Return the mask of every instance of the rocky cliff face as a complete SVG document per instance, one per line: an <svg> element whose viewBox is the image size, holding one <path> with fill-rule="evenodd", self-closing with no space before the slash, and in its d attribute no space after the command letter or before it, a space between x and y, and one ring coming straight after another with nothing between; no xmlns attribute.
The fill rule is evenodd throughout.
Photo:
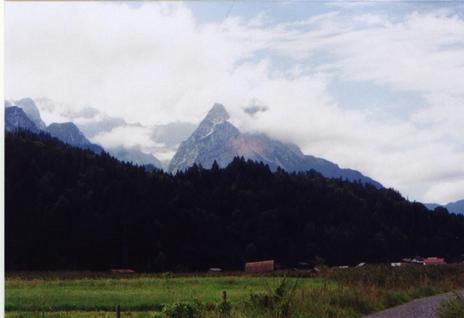
<svg viewBox="0 0 464 318"><path fill-rule="evenodd" d="M179 170L183 170L191 166L196 162L206 167L210 167L216 160L220 166L225 166L232 160L235 154L231 141L240 135L239 130L227 121L230 117L222 104L215 104L197 128L187 140L181 143L169 166L169 171L175 172Z"/></svg>
<svg viewBox="0 0 464 318"><path fill-rule="evenodd" d="M30 98L25 98L12 102L12 106L13 105L20 107L30 119L34 122L37 127L38 128L42 130L46 127L46 125L41 118L39 110L34 101Z"/></svg>
<svg viewBox="0 0 464 318"><path fill-rule="evenodd" d="M35 133L39 133L40 131L35 124L26 114L20 107L14 106L10 106L5 109L5 131L13 131L21 129L27 130Z"/></svg>
<svg viewBox="0 0 464 318"><path fill-rule="evenodd" d="M54 123L45 128L45 131L49 133L53 137L57 138L66 143L83 149L88 149L93 151L97 153L101 153L104 149L98 145L91 143L82 133L74 123L69 122L67 123Z"/></svg>

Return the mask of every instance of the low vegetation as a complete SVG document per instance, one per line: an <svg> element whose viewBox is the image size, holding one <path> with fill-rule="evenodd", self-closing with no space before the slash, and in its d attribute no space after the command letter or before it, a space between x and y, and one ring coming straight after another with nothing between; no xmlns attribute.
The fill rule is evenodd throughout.
<svg viewBox="0 0 464 318"><path fill-rule="evenodd" d="M202 303L213 302L220 298L222 291L226 291L230 301L235 303L245 299L251 292L263 292L278 283L279 277L268 277L264 278L241 276L201 277L197 276L179 277L171 274L157 275L138 275L132 276L104 275L100 278L92 274L89 278L84 272L81 277L76 273L71 273L72 278L64 278L65 274L56 275L52 274L41 274L36 278L31 277L31 274L24 275L16 274L7 278L6 287L6 311L36 311L40 310L61 311L73 310L96 311L112 311L118 303L122 309L133 311L159 311L167 304L201 301ZM301 286L315 287L323 284L323 279L306 279Z"/></svg>
<svg viewBox="0 0 464 318"><path fill-rule="evenodd" d="M460 318L464 317L464 298L462 294L456 294L456 297L446 302L441 305L438 311L438 314L440 318Z"/></svg>
<svg viewBox="0 0 464 318"><path fill-rule="evenodd" d="M114 309L116 305L121 305L121 317L198 318L239 318L252 317L263 318L318 317L322 318L357 317L407 302L413 299L464 288L464 266L450 266L393 268L382 266L368 266L346 269L332 269L324 268L317 276L305 274L293 278L288 272L287 276L253 276L236 273L221 276L211 275L135 274L130 276L92 273L23 273L7 274L6 287L6 309L8 318L20 317L25 318L115 317ZM442 307L443 318L463 316L452 316L462 310L462 304L458 299Z"/></svg>

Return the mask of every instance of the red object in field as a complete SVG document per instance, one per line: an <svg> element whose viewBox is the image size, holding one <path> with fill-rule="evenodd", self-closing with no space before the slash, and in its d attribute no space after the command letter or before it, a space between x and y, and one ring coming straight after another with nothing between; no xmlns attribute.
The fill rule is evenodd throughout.
<svg viewBox="0 0 464 318"><path fill-rule="evenodd" d="M245 263L245 272L249 273L253 273L272 272L274 269L274 260L264 260L266 261L250 262Z"/></svg>
<svg viewBox="0 0 464 318"><path fill-rule="evenodd" d="M445 258L433 257L428 257L423 260L424 265L445 265L446 263L444 259Z"/></svg>
<svg viewBox="0 0 464 318"><path fill-rule="evenodd" d="M113 273L117 273L128 274L135 273L135 271L131 269L111 269L112 274Z"/></svg>

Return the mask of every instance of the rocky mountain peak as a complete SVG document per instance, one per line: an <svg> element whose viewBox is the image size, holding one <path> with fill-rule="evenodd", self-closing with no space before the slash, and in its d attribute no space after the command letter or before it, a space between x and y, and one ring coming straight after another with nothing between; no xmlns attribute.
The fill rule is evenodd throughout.
<svg viewBox="0 0 464 318"><path fill-rule="evenodd" d="M5 109L5 131L14 131L22 129L30 131L35 133L39 133L39 130L35 124L25 113L22 108L15 106L11 106Z"/></svg>
<svg viewBox="0 0 464 318"><path fill-rule="evenodd" d="M26 114L35 124L39 129L44 129L46 126L42 119L41 118L39 110L33 99L29 98L24 98L13 102L15 105L23 109L23 110Z"/></svg>
<svg viewBox="0 0 464 318"><path fill-rule="evenodd" d="M215 162L221 167L227 166L236 156L267 164L273 171L279 167L290 172L299 171L307 171L313 169L330 178L340 178L368 183L380 188L381 184L363 175L359 171L341 168L336 164L324 159L304 154L297 145L278 141L263 134L242 133L228 121L229 115L223 105L215 104L201 123L188 139L181 143L169 166L169 171L174 172L184 170L196 163L208 168Z"/></svg>
<svg viewBox="0 0 464 318"><path fill-rule="evenodd" d="M99 145L93 144L87 139L74 123L70 122L66 122L64 123L54 123L46 127L45 131L49 133L51 136L55 137L68 144L81 148L85 149L89 149L97 153L100 153L104 150Z"/></svg>
<svg viewBox="0 0 464 318"><path fill-rule="evenodd" d="M208 113L204 120L210 121L216 123L227 121L230 117L227 111L223 105L219 103L215 103Z"/></svg>

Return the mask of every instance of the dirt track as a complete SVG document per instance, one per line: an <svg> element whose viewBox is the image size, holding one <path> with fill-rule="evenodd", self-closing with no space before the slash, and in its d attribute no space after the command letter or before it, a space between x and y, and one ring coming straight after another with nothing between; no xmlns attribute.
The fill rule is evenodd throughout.
<svg viewBox="0 0 464 318"><path fill-rule="evenodd" d="M395 307L376 313L363 317L365 318L437 318L436 310L440 304L444 301L454 297L454 293L448 293L429 297L417 299L405 304ZM459 292L460 294L464 296L464 290Z"/></svg>

